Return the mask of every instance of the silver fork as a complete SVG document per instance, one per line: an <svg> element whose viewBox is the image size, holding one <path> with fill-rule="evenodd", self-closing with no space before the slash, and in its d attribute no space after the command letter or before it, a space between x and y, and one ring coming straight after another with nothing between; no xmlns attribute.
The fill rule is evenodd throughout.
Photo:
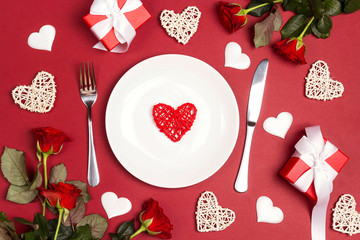
<svg viewBox="0 0 360 240"><path fill-rule="evenodd" d="M90 67L90 63L82 65L80 62L80 95L83 102L87 108L88 112L88 127L89 135L88 158L88 171L87 176L88 182L90 186L94 187L98 185L100 181L96 157L93 137L92 122L91 113L91 109L97 98L97 90L94 69L92 61Z"/></svg>

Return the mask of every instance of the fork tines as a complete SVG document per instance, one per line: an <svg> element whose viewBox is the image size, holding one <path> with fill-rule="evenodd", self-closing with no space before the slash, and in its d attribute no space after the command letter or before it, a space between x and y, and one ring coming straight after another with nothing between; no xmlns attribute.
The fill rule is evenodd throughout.
<svg viewBox="0 0 360 240"><path fill-rule="evenodd" d="M84 64L80 63L80 90L85 91L92 91L96 90L96 83L94 69L92 61L91 63L91 67L89 62L88 61L87 65L85 62Z"/></svg>

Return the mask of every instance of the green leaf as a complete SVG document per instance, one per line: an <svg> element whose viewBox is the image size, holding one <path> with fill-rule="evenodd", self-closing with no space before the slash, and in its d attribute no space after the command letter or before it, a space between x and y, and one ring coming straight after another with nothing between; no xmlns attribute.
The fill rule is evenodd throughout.
<svg viewBox="0 0 360 240"><path fill-rule="evenodd" d="M24 233L21 235L22 239L27 240L41 240L39 236L33 231L28 232Z"/></svg>
<svg viewBox="0 0 360 240"><path fill-rule="evenodd" d="M36 213L34 217L33 223L38 225L38 229L36 231L42 239L47 239L49 235L49 231L48 222L46 218L38 213Z"/></svg>
<svg viewBox="0 0 360 240"><path fill-rule="evenodd" d="M18 186L23 186L29 184L29 179L27 174L26 169L25 157L23 152L18 150L5 147L4 150L3 154L1 158L1 167L4 177L12 184Z"/></svg>
<svg viewBox="0 0 360 240"><path fill-rule="evenodd" d="M63 163L60 164L55 166L51 168L49 176L49 182L52 183L58 184L60 182L65 182L65 181L67 177L67 172L66 168Z"/></svg>
<svg viewBox="0 0 360 240"><path fill-rule="evenodd" d="M58 237L57 235L57 240L68 240L73 234L74 233L71 226L65 226L61 224L59 230ZM58 221L58 219L52 219L48 221L49 227L49 239L54 239L55 234Z"/></svg>
<svg viewBox="0 0 360 240"><path fill-rule="evenodd" d="M15 217L13 220L22 224L30 226L35 230L39 229L39 225L30 221L29 221L26 219L19 217Z"/></svg>
<svg viewBox="0 0 360 240"><path fill-rule="evenodd" d="M316 24L312 24L311 26L311 30L314 35L319 38L325 39L329 37L330 36L330 32L328 33L322 34L324 33L322 33L317 29Z"/></svg>
<svg viewBox="0 0 360 240"><path fill-rule="evenodd" d="M112 240L130 240L131 235L120 235L116 233L109 233Z"/></svg>
<svg viewBox="0 0 360 240"><path fill-rule="evenodd" d="M71 236L70 240L91 240L93 239L91 233L91 228L87 223L87 225L76 228L76 229L75 233Z"/></svg>
<svg viewBox="0 0 360 240"><path fill-rule="evenodd" d="M30 190L35 190L39 187L41 186L42 182L42 177L40 173L39 168L42 164L43 163L39 163L37 167L37 169L33 180L30 186Z"/></svg>
<svg viewBox="0 0 360 240"><path fill-rule="evenodd" d="M301 14L305 15L309 17L312 16L312 5L310 0L284 0L282 4L283 7L285 11L291 11L297 14Z"/></svg>
<svg viewBox="0 0 360 240"><path fill-rule="evenodd" d="M9 221L7 217L5 212L0 212L0 222L8 222Z"/></svg>
<svg viewBox="0 0 360 240"><path fill-rule="evenodd" d="M272 1L264 0L252 0L248 6L247 5L247 9L258 6L258 5L266 3L270 3L269 4L263 7L261 7L249 12L248 14L256 17L260 17L271 10L273 8L274 4Z"/></svg>
<svg viewBox="0 0 360 240"><path fill-rule="evenodd" d="M296 15L290 18L286 24L284 26L281 31L282 39L294 37L298 37L302 32L308 23L308 19L305 15L301 14L300 15Z"/></svg>
<svg viewBox="0 0 360 240"><path fill-rule="evenodd" d="M30 187L28 186L20 186L10 185L10 186L7 193L6 200L21 204L25 204L29 203L34 200L34 199L37 195L35 190L30 190Z"/></svg>
<svg viewBox="0 0 360 240"><path fill-rule="evenodd" d="M270 15L261 22L255 24L254 28L255 32L254 37L254 43L256 48L268 45L273 35L274 29L274 23L275 15L276 14L270 13Z"/></svg>
<svg viewBox="0 0 360 240"><path fill-rule="evenodd" d="M315 19L319 19L320 18L324 15L325 11L324 4L323 6L322 0L312 0L313 10L313 12Z"/></svg>
<svg viewBox="0 0 360 240"><path fill-rule="evenodd" d="M348 13L352 13L358 11L360 8L360 0L348 0L350 1L345 1L345 3L344 12L350 14Z"/></svg>
<svg viewBox="0 0 360 240"><path fill-rule="evenodd" d="M325 10L326 14L331 15L329 16L334 16L338 15L342 13L342 7L341 3L337 0L324 0L323 3Z"/></svg>
<svg viewBox="0 0 360 240"><path fill-rule="evenodd" d="M91 228L92 236L95 238L102 238L106 231L108 224L105 218L97 214L92 214L84 217L77 225L77 227L84 226L87 224L89 224Z"/></svg>
<svg viewBox="0 0 360 240"><path fill-rule="evenodd" d="M122 223L118 229L117 234L124 235L124 236L127 235L133 235L131 234L135 233L134 220L129 221L123 223L123 225Z"/></svg>
<svg viewBox="0 0 360 240"><path fill-rule="evenodd" d="M317 20L316 24L316 28L323 34L325 34L330 33L330 32L332 28L332 21L330 17L326 14L324 14L321 18Z"/></svg>
<svg viewBox="0 0 360 240"><path fill-rule="evenodd" d="M34 230L25 234L23 234L23 238L28 239L39 239L39 240L43 239L47 239L49 235L48 223L46 218L38 213L36 213L34 217L33 222L31 222L23 218L17 217L18 218L14 218L14 220L20 223L31 226Z"/></svg>
<svg viewBox="0 0 360 240"><path fill-rule="evenodd" d="M70 217L67 218L65 222L63 221L62 220L62 224L66 226L70 226L72 224L76 224L80 222L83 218L85 214L86 209L84 200L82 199L84 198L79 197L77 200L76 206L70 212Z"/></svg>
<svg viewBox="0 0 360 240"><path fill-rule="evenodd" d="M82 194L82 198L83 198L85 203L86 203L91 200L90 196L88 192L87 184L83 182L76 180L72 180L74 181L66 181L66 183L69 183L74 185L83 191L80 193Z"/></svg>

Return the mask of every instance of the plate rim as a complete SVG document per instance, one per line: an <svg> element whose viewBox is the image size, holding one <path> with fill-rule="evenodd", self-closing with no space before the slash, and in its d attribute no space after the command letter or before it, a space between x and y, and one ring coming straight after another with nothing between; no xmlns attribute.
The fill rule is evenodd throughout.
<svg viewBox="0 0 360 240"><path fill-rule="evenodd" d="M116 159L122 166L122 167L134 177L143 182L156 187L172 189L181 188L192 186L201 182L209 178L219 171L224 165L228 160L234 150L239 136L240 122L240 115L238 103L234 93L232 89L226 79L221 75L219 71L212 66L206 62L202 60L188 55L180 54L161 54L147 58L137 63L127 70L117 81L114 87L112 88L111 93L108 99L105 112L105 124L106 136L111 149ZM123 81L120 80L124 79L128 74L140 67L138 66L144 64L147 62L153 61L158 58L162 58L165 57L174 57L187 58L198 62L205 65L213 70L223 80L225 88L229 91L233 103L236 110L236 112L234 115L236 119L234 119L236 123L236 129L234 129L235 134L234 134L232 143L231 145L224 155L224 158L215 170L211 174L207 174L207 176L199 179L189 184L178 186L171 186L167 185L155 184L145 180L131 172L128 168L126 168L120 160L118 156L117 151L114 150L115 148L111 142L109 135L109 110L112 98L114 98L115 92L117 92L117 89L121 87Z"/></svg>

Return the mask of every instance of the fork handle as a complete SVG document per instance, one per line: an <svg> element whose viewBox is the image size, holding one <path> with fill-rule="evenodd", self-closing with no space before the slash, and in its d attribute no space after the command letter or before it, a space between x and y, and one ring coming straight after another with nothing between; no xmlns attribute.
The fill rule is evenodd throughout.
<svg viewBox="0 0 360 240"><path fill-rule="evenodd" d="M88 108L88 126L89 138L89 142L88 151L89 149L88 156L88 177L87 175L89 185L93 187L97 186L99 184L100 180L97 162L93 137L92 121L91 114L91 108Z"/></svg>
<svg viewBox="0 0 360 240"><path fill-rule="evenodd" d="M255 127L256 126L247 125L246 136L245 144L243 152L243 154L239 171L235 182L235 186L234 186L236 191L242 193L247 191L248 187L248 175L249 161L251 145L253 135Z"/></svg>

